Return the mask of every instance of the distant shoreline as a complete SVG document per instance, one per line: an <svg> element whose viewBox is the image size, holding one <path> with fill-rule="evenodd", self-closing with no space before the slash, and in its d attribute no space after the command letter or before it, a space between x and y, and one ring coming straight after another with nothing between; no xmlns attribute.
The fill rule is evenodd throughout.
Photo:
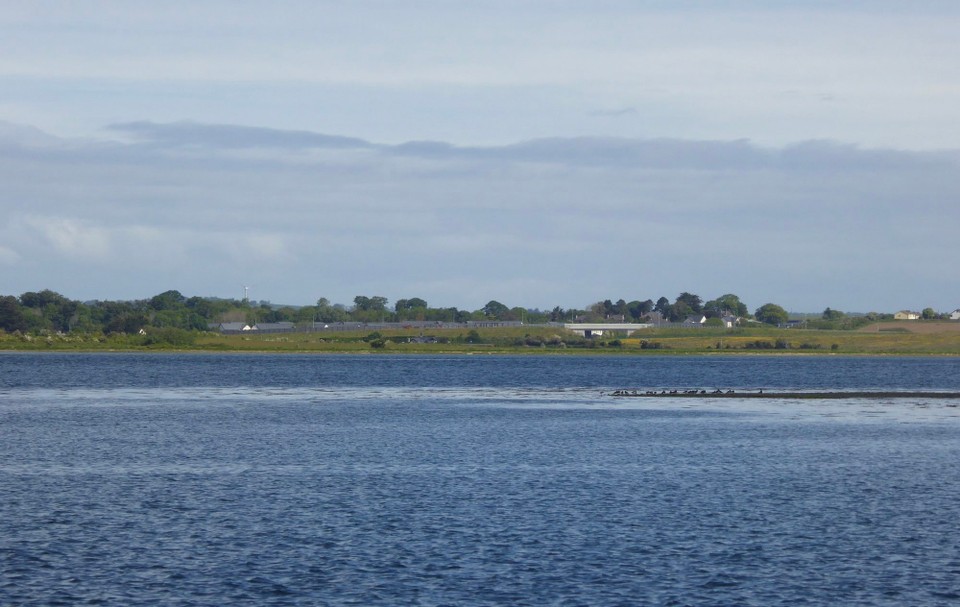
<svg viewBox="0 0 960 607"><path fill-rule="evenodd" d="M72 334L20 335L0 333L0 351L59 352L136 352L358 354L417 354L472 355L489 354L578 356L583 355L634 356L693 355L732 356L960 356L960 322L924 324L921 331L890 331L836 330L760 327L726 329L720 328L651 328L633 331L629 335L622 331L586 338L561 328L529 325L475 329L396 329L375 331L299 332L231 335L219 333L158 330L144 334Z"/></svg>
<svg viewBox="0 0 960 607"><path fill-rule="evenodd" d="M671 357L675 358L698 357L751 357L774 358L778 357L821 358L841 357L860 358L960 358L960 353L945 352L794 352L772 351L672 351L668 350L652 351L625 350L621 351L576 349L572 350L509 349L445 350L301 350L166 348L107 348L71 349L49 348L0 348L0 355L35 354L47 355L128 354L161 355L191 355L204 356L221 355L336 356L372 356L381 357L404 356L526 356L561 357L638 357Z"/></svg>

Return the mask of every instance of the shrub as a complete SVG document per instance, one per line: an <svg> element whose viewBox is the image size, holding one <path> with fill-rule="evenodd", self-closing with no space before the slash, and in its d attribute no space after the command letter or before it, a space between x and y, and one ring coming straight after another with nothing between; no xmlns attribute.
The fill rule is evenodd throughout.
<svg viewBox="0 0 960 607"><path fill-rule="evenodd" d="M195 341L196 335L194 332L172 327L167 327L163 328L151 328L142 340L142 345L147 346L164 346L183 347L192 345Z"/></svg>

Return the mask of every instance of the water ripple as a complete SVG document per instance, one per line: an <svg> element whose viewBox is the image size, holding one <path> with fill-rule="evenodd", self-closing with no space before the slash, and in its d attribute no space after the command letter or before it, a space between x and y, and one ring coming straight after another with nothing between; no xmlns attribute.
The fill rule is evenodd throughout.
<svg viewBox="0 0 960 607"><path fill-rule="evenodd" d="M35 377L0 393L0 605L102 604L236 605L947 605L960 600L960 539L954 530L960 514L960 430L955 409L933 402L741 402L730 400L626 402L601 396L593 386L549 388L511 385L385 386L182 386L154 374L154 386L41 386ZM606 360L578 363L604 374ZM306 359L293 375L303 375L317 359ZM265 363L278 373L290 359ZM480 382L473 374L460 383Z"/></svg>

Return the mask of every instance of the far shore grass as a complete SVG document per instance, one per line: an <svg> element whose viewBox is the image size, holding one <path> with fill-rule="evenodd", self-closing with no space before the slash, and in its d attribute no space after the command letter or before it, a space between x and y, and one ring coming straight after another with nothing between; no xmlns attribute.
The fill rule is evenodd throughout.
<svg viewBox="0 0 960 607"><path fill-rule="evenodd" d="M0 351L160 351L297 353L458 354L551 354L670 355L703 354L719 355L911 355L960 356L960 331L950 323L944 323L942 331L928 326L923 332L913 332L897 327L877 326L875 331L840 331L764 328L645 329L629 335L608 335L587 339L559 328L538 326L479 329L472 335L464 329L425 330L422 335L438 339L437 343L415 343L410 340L421 335L420 330L386 330L373 337L370 331L229 335L205 332L188 335L190 339L180 342L150 341L139 335L84 336L58 335L30 337L0 333Z"/></svg>

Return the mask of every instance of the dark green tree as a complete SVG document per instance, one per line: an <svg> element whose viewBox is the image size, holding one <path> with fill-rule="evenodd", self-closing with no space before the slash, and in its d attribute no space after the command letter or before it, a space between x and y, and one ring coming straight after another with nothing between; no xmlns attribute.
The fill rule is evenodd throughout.
<svg viewBox="0 0 960 607"><path fill-rule="evenodd" d="M170 310L185 307L186 299L178 290L168 290L151 298L149 304L150 308L157 311L166 310Z"/></svg>
<svg viewBox="0 0 960 607"><path fill-rule="evenodd" d="M38 292L26 292L20 295L20 302L24 307L34 309L42 309L52 304L59 305L69 300L62 295L48 289Z"/></svg>
<svg viewBox="0 0 960 607"><path fill-rule="evenodd" d="M505 315L504 320L531 322L529 317L531 315L529 310L520 306L515 306Z"/></svg>
<svg viewBox="0 0 960 607"><path fill-rule="evenodd" d="M734 294L725 294L713 300L706 302L703 307L703 312L708 318L719 317L729 315L740 317L745 317L749 314L747 306L741 302L738 296Z"/></svg>
<svg viewBox="0 0 960 607"><path fill-rule="evenodd" d="M667 318L672 322L681 322L690 316L696 313L686 302L679 299L667 309Z"/></svg>
<svg viewBox="0 0 960 607"><path fill-rule="evenodd" d="M495 300L490 300L481 310L484 316L490 319L503 320L509 314L510 310L507 306Z"/></svg>
<svg viewBox="0 0 960 607"><path fill-rule="evenodd" d="M428 304L424 299L418 298L413 298L409 299L400 299L395 303L394 308L398 320L425 320L428 315Z"/></svg>
<svg viewBox="0 0 960 607"><path fill-rule="evenodd" d="M348 318L346 311L340 304L333 304L325 297L318 298L316 309L316 320L324 323L341 322L345 322Z"/></svg>
<svg viewBox="0 0 960 607"><path fill-rule="evenodd" d="M565 318L565 311L560 306L556 306L550 313L550 322L562 322Z"/></svg>
<svg viewBox="0 0 960 607"><path fill-rule="evenodd" d="M397 300L394 307L395 311L399 313L404 311L416 309L425 309L429 307L426 301L417 297L409 299L401 299Z"/></svg>
<svg viewBox="0 0 960 607"><path fill-rule="evenodd" d="M208 299L194 296L184 301L184 305L193 313L209 321L213 321L218 309L214 302Z"/></svg>
<svg viewBox="0 0 960 607"><path fill-rule="evenodd" d="M9 332L20 331L22 332L27 330L27 322L17 298L12 296L4 296L0 298L0 329Z"/></svg>
<svg viewBox="0 0 960 607"><path fill-rule="evenodd" d="M781 306L771 303L766 303L755 311L755 319L761 322L773 325L781 325L787 322L788 314Z"/></svg>
<svg viewBox="0 0 960 607"><path fill-rule="evenodd" d="M822 319L829 321L839 320L845 317L845 313L841 311L837 310L833 310L828 307L822 312Z"/></svg>
<svg viewBox="0 0 960 607"><path fill-rule="evenodd" d="M691 310L693 314L698 314L702 313L702 299L697 295L686 292L682 292L677 298L675 303L684 303Z"/></svg>
<svg viewBox="0 0 960 607"><path fill-rule="evenodd" d="M145 314L139 313L132 313L118 316L112 319L108 325L104 328L104 332L109 333L121 333L132 334L137 333L148 324L148 319Z"/></svg>
<svg viewBox="0 0 960 607"><path fill-rule="evenodd" d="M371 301L369 297L359 295L354 297L354 310L361 311L365 311L371 309Z"/></svg>
<svg viewBox="0 0 960 607"><path fill-rule="evenodd" d="M354 298L355 310L366 312L368 311L379 312L385 311L388 301L387 297L377 296L370 297L359 295Z"/></svg>
<svg viewBox="0 0 960 607"><path fill-rule="evenodd" d="M136 332L144 325L139 325L132 331L123 330L129 317L143 317L145 326L147 319L145 313L147 309L141 302L121 301L98 301L93 304L91 311L91 320L99 324L105 333L114 332L122 332L129 333Z"/></svg>
<svg viewBox="0 0 960 607"><path fill-rule="evenodd" d="M657 301L654 307L654 311L658 312L664 316L664 317L668 316L670 304L669 300L665 297L660 297Z"/></svg>
<svg viewBox="0 0 960 607"><path fill-rule="evenodd" d="M354 299L354 307L351 313L351 320L362 322L375 322L384 320L388 320L389 313L386 308L388 301L386 297L378 296L369 297L363 296L356 296Z"/></svg>
<svg viewBox="0 0 960 607"><path fill-rule="evenodd" d="M35 328L51 329L65 332L69 331L80 302L72 301L60 294L50 290L44 290L39 292L26 292L20 296L20 302L23 307L33 310L39 314L40 321ZM27 324L32 324L29 318Z"/></svg>
<svg viewBox="0 0 960 607"><path fill-rule="evenodd" d="M648 299L644 301L632 301L627 305L629 314L632 320L637 321L641 320L645 316L649 314L653 310L654 304L652 300Z"/></svg>

